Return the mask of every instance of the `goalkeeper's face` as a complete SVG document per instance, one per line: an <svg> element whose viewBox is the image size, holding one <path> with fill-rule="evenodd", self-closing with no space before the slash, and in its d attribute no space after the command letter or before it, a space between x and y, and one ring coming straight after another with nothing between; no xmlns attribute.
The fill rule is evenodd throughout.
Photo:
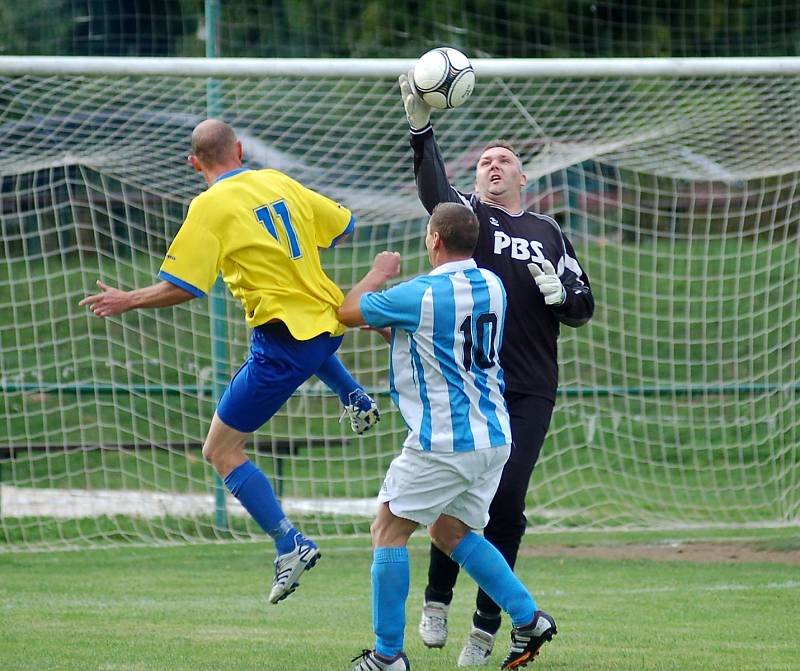
<svg viewBox="0 0 800 671"><path fill-rule="evenodd" d="M480 157L476 167L475 190L481 199L487 199L494 202L515 201L519 199L523 188L527 181L527 177L522 171L522 166L517 156L511 151L503 147L492 147L484 152Z"/></svg>

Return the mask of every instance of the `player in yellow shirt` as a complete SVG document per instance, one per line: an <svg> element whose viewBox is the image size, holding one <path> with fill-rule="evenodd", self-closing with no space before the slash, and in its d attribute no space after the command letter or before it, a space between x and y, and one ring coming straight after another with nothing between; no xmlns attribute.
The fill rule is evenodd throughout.
<svg viewBox="0 0 800 671"><path fill-rule="evenodd" d="M160 283L126 292L97 282L102 292L81 300L100 318L116 315L138 308L173 306L208 294L219 273L234 296L242 303L248 325L252 328L250 355L234 376L220 399L203 447L203 454L224 480L227 487L276 544L277 557L270 601L276 603L293 592L303 571L312 568L321 554L315 543L298 532L284 514L265 474L245 456L245 443L250 434L268 421L303 382L315 374L338 393L357 433L363 433L379 420L376 406L335 356L345 329L336 316L344 295L322 270L318 249L331 247L354 230L355 219L347 209L275 170L249 170L242 167L242 147L230 125L212 118L199 124L192 133L192 153L187 160L203 176L210 187L191 202L187 216L170 246L159 273Z"/></svg>

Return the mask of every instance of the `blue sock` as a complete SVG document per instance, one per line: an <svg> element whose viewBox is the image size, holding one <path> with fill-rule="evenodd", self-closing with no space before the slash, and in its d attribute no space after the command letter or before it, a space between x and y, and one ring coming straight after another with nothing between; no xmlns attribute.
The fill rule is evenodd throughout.
<svg viewBox="0 0 800 671"><path fill-rule="evenodd" d="M349 404L349 397L352 392L362 388L355 380L336 355L334 353L325 361L315 373L318 378L337 394L343 405Z"/></svg>
<svg viewBox="0 0 800 671"><path fill-rule="evenodd" d="M451 556L501 608L509 614L515 627L530 623L537 608L534 600L525 587L514 574L505 559L493 545L480 535L469 531L452 552Z"/></svg>
<svg viewBox="0 0 800 671"><path fill-rule="evenodd" d="M375 651L383 657L392 658L403 650L405 621L405 605L409 590L410 574L408 551L406 547L382 547L374 549L371 572L372 594L373 629L376 635Z"/></svg>
<svg viewBox="0 0 800 671"><path fill-rule="evenodd" d="M266 476L255 464L248 460L229 473L224 480L227 487L264 531L272 537L275 542L278 554L284 554L295 548L295 539L298 533L289 520L285 516Z"/></svg>

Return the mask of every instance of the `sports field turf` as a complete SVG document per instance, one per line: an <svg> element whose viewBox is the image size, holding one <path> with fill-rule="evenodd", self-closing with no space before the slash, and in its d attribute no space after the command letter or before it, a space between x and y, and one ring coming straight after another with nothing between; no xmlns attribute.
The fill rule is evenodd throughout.
<svg viewBox="0 0 800 671"><path fill-rule="evenodd" d="M265 600L272 569L270 543L189 546L166 548L121 548L73 552L0 554L0 670L95 669L107 671L237 669L288 671L348 669L348 659L373 644L370 629L370 550L367 538L323 542L324 558L289 599L274 607ZM793 529L738 532L592 535L529 536L517 572L534 591L541 606L556 616L560 633L528 669L641 671L650 670L791 671L799 668L797 625L800 620L800 537ZM415 633L426 569L426 547L419 531L411 548L412 584L408 606L407 649L414 671L453 669L467 627L474 590L472 580L463 575L451 612L451 640L443 650L427 650ZM710 545L712 561L667 561L667 557L694 556L690 546L674 546L678 542L726 542L725 547ZM489 668L497 668L506 651L507 635L505 626Z"/></svg>

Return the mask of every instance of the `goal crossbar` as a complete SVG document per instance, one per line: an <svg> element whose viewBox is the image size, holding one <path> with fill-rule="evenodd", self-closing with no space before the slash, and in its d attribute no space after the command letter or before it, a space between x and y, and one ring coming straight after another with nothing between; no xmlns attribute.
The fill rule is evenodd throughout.
<svg viewBox="0 0 800 671"><path fill-rule="evenodd" d="M227 76L390 77L411 69L414 59L390 59L232 58L226 59L190 58L72 57L50 56L0 56L0 73L15 75L124 75L132 76L175 75L192 77ZM706 76L725 75L800 75L800 57L731 57L727 58L627 58L571 59L565 58L543 59L472 59L477 76L516 76L529 78L566 77L594 78L605 77Z"/></svg>

